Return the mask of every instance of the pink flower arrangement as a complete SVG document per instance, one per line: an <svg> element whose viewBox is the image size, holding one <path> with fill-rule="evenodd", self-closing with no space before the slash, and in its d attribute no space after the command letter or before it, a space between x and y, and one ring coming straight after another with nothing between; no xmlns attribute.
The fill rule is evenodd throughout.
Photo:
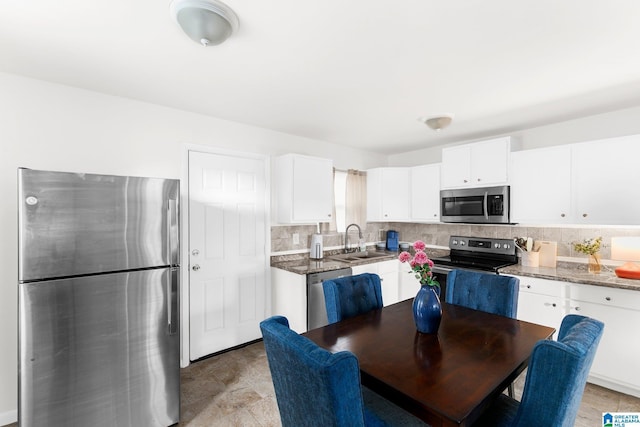
<svg viewBox="0 0 640 427"><path fill-rule="evenodd" d="M408 252L404 251L400 253L398 258L401 263L409 262L409 264L416 277L422 285L434 286L439 288L440 286L438 282L434 278L432 270L434 263L427 255L424 251L426 244L419 240L413 243L413 248L415 252L413 256Z"/></svg>

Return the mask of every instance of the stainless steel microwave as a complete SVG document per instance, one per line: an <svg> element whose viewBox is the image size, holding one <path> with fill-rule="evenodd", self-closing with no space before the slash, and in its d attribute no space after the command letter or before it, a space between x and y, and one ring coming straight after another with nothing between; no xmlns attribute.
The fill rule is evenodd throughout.
<svg viewBox="0 0 640 427"><path fill-rule="evenodd" d="M441 190L440 195L441 222L458 223L499 224L510 224L510 214L509 210L510 200L510 190L509 186L498 186L494 187L485 187L445 190Z"/></svg>

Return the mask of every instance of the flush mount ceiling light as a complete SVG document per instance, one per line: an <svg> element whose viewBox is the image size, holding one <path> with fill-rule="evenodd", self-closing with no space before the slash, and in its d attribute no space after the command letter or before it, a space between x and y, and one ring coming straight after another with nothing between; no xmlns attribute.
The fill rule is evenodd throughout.
<svg viewBox="0 0 640 427"><path fill-rule="evenodd" d="M189 38L204 46L217 45L223 42L232 34L237 30L239 23L237 16L232 9L220 1L214 0L173 0L170 5L170 11L175 20Z"/></svg>
<svg viewBox="0 0 640 427"><path fill-rule="evenodd" d="M426 124L430 128L436 131L439 131L449 126L453 119L452 115L441 115L433 117L420 117L418 120Z"/></svg>

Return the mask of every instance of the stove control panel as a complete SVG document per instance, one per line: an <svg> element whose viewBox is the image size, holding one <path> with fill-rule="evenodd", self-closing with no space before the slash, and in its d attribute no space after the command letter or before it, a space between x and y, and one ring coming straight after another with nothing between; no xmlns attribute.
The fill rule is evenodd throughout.
<svg viewBox="0 0 640 427"><path fill-rule="evenodd" d="M452 250L491 254L512 255L516 255L516 248L513 239L482 238L462 236L451 236L449 240L449 248Z"/></svg>

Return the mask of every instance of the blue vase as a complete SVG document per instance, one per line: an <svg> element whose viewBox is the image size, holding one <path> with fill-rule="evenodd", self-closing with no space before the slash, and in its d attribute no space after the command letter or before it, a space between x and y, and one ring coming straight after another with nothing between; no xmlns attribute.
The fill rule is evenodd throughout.
<svg viewBox="0 0 640 427"><path fill-rule="evenodd" d="M430 334L434 334L437 333L442 317L442 309L437 287L426 285L422 285L415 298L413 304L413 311L414 319L418 332Z"/></svg>

